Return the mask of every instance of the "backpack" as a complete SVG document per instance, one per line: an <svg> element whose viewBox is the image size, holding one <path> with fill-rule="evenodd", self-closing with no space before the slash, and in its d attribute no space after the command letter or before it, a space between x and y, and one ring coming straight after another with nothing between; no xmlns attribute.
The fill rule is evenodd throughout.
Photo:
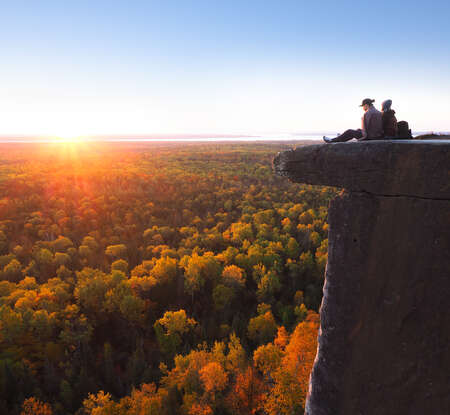
<svg viewBox="0 0 450 415"><path fill-rule="evenodd" d="M398 125L394 110L389 110L382 113L382 121L384 134L385 138L396 138L398 134Z"/></svg>
<svg viewBox="0 0 450 415"><path fill-rule="evenodd" d="M411 129L409 129L409 125L407 121L400 121L397 123L398 129L397 139L410 139L412 138Z"/></svg>

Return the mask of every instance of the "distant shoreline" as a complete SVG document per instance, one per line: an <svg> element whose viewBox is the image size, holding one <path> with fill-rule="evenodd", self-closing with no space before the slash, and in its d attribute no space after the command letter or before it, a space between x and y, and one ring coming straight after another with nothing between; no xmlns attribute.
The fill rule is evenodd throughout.
<svg viewBox="0 0 450 415"><path fill-rule="evenodd" d="M247 135L219 135L193 134L167 135L131 136L107 136L83 137L71 139L52 137L10 136L0 136L0 144L51 144L74 143L86 144L91 143L192 143L196 142L201 143L225 143L248 142L284 142L313 141L322 140L323 135L336 135L336 133L310 133L292 133L288 134ZM413 136L417 138L442 137L449 135L449 133L445 132L432 133L428 132L413 132Z"/></svg>
<svg viewBox="0 0 450 415"><path fill-rule="evenodd" d="M323 136L284 136L280 137L274 136L228 136L226 137L203 137L181 138L106 138L84 139L14 139L4 139L0 138L0 143L4 144L8 143L13 144L17 143L28 144L48 144L71 143L82 143L86 144L91 143L180 143L187 142L211 143L254 142L277 142L300 141L308 141L321 140Z"/></svg>

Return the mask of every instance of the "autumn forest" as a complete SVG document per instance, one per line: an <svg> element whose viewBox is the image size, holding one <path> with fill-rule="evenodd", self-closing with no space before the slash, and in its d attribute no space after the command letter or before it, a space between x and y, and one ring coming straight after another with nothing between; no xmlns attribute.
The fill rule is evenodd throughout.
<svg viewBox="0 0 450 415"><path fill-rule="evenodd" d="M234 143L94 143L0 144L0 413L15 415L213 415L291 415L303 412L311 368L316 354L318 321L327 251L327 208L335 189L295 184L273 174L271 163L277 152L293 146L282 143Z"/></svg>

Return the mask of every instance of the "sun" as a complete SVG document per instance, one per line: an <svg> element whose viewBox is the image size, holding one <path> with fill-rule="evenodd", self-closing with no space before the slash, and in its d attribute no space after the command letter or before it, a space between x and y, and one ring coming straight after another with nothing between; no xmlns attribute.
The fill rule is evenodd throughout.
<svg viewBox="0 0 450 415"><path fill-rule="evenodd" d="M53 138L56 142L58 142L79 143L85 140L86 136L82 134L71 132L64 132L53 135L52 139Z"/></svg>

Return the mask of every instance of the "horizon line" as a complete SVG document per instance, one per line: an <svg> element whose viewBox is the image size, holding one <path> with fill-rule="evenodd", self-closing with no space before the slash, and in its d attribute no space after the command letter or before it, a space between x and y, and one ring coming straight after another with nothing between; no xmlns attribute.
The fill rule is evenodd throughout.
<svg viewBox="0 0 450 415"><path fill-rule="evenodd" d="M71 135L72 138L94 139L95 138L122 138L126 139L137 138L157 138L161 137L188 138L231 138L244 137L253 138L276 135L297 136L337 134L335 130L325 130L320 131L310 131L300 132L296 131L292 132L288 131L271 131L250 133L246 132L240 133L179 133L175 132L151 133L113 133L87 134ZM40 139L44 138L51 139L57 139L64 138L65 135L49 134L24 134L16 133L12 134L4 133L0 133L0 138L35 138ZM421 130L413 131L414 134L449 134L450 130L436 130L428 129L426 130Z"/></svg>

